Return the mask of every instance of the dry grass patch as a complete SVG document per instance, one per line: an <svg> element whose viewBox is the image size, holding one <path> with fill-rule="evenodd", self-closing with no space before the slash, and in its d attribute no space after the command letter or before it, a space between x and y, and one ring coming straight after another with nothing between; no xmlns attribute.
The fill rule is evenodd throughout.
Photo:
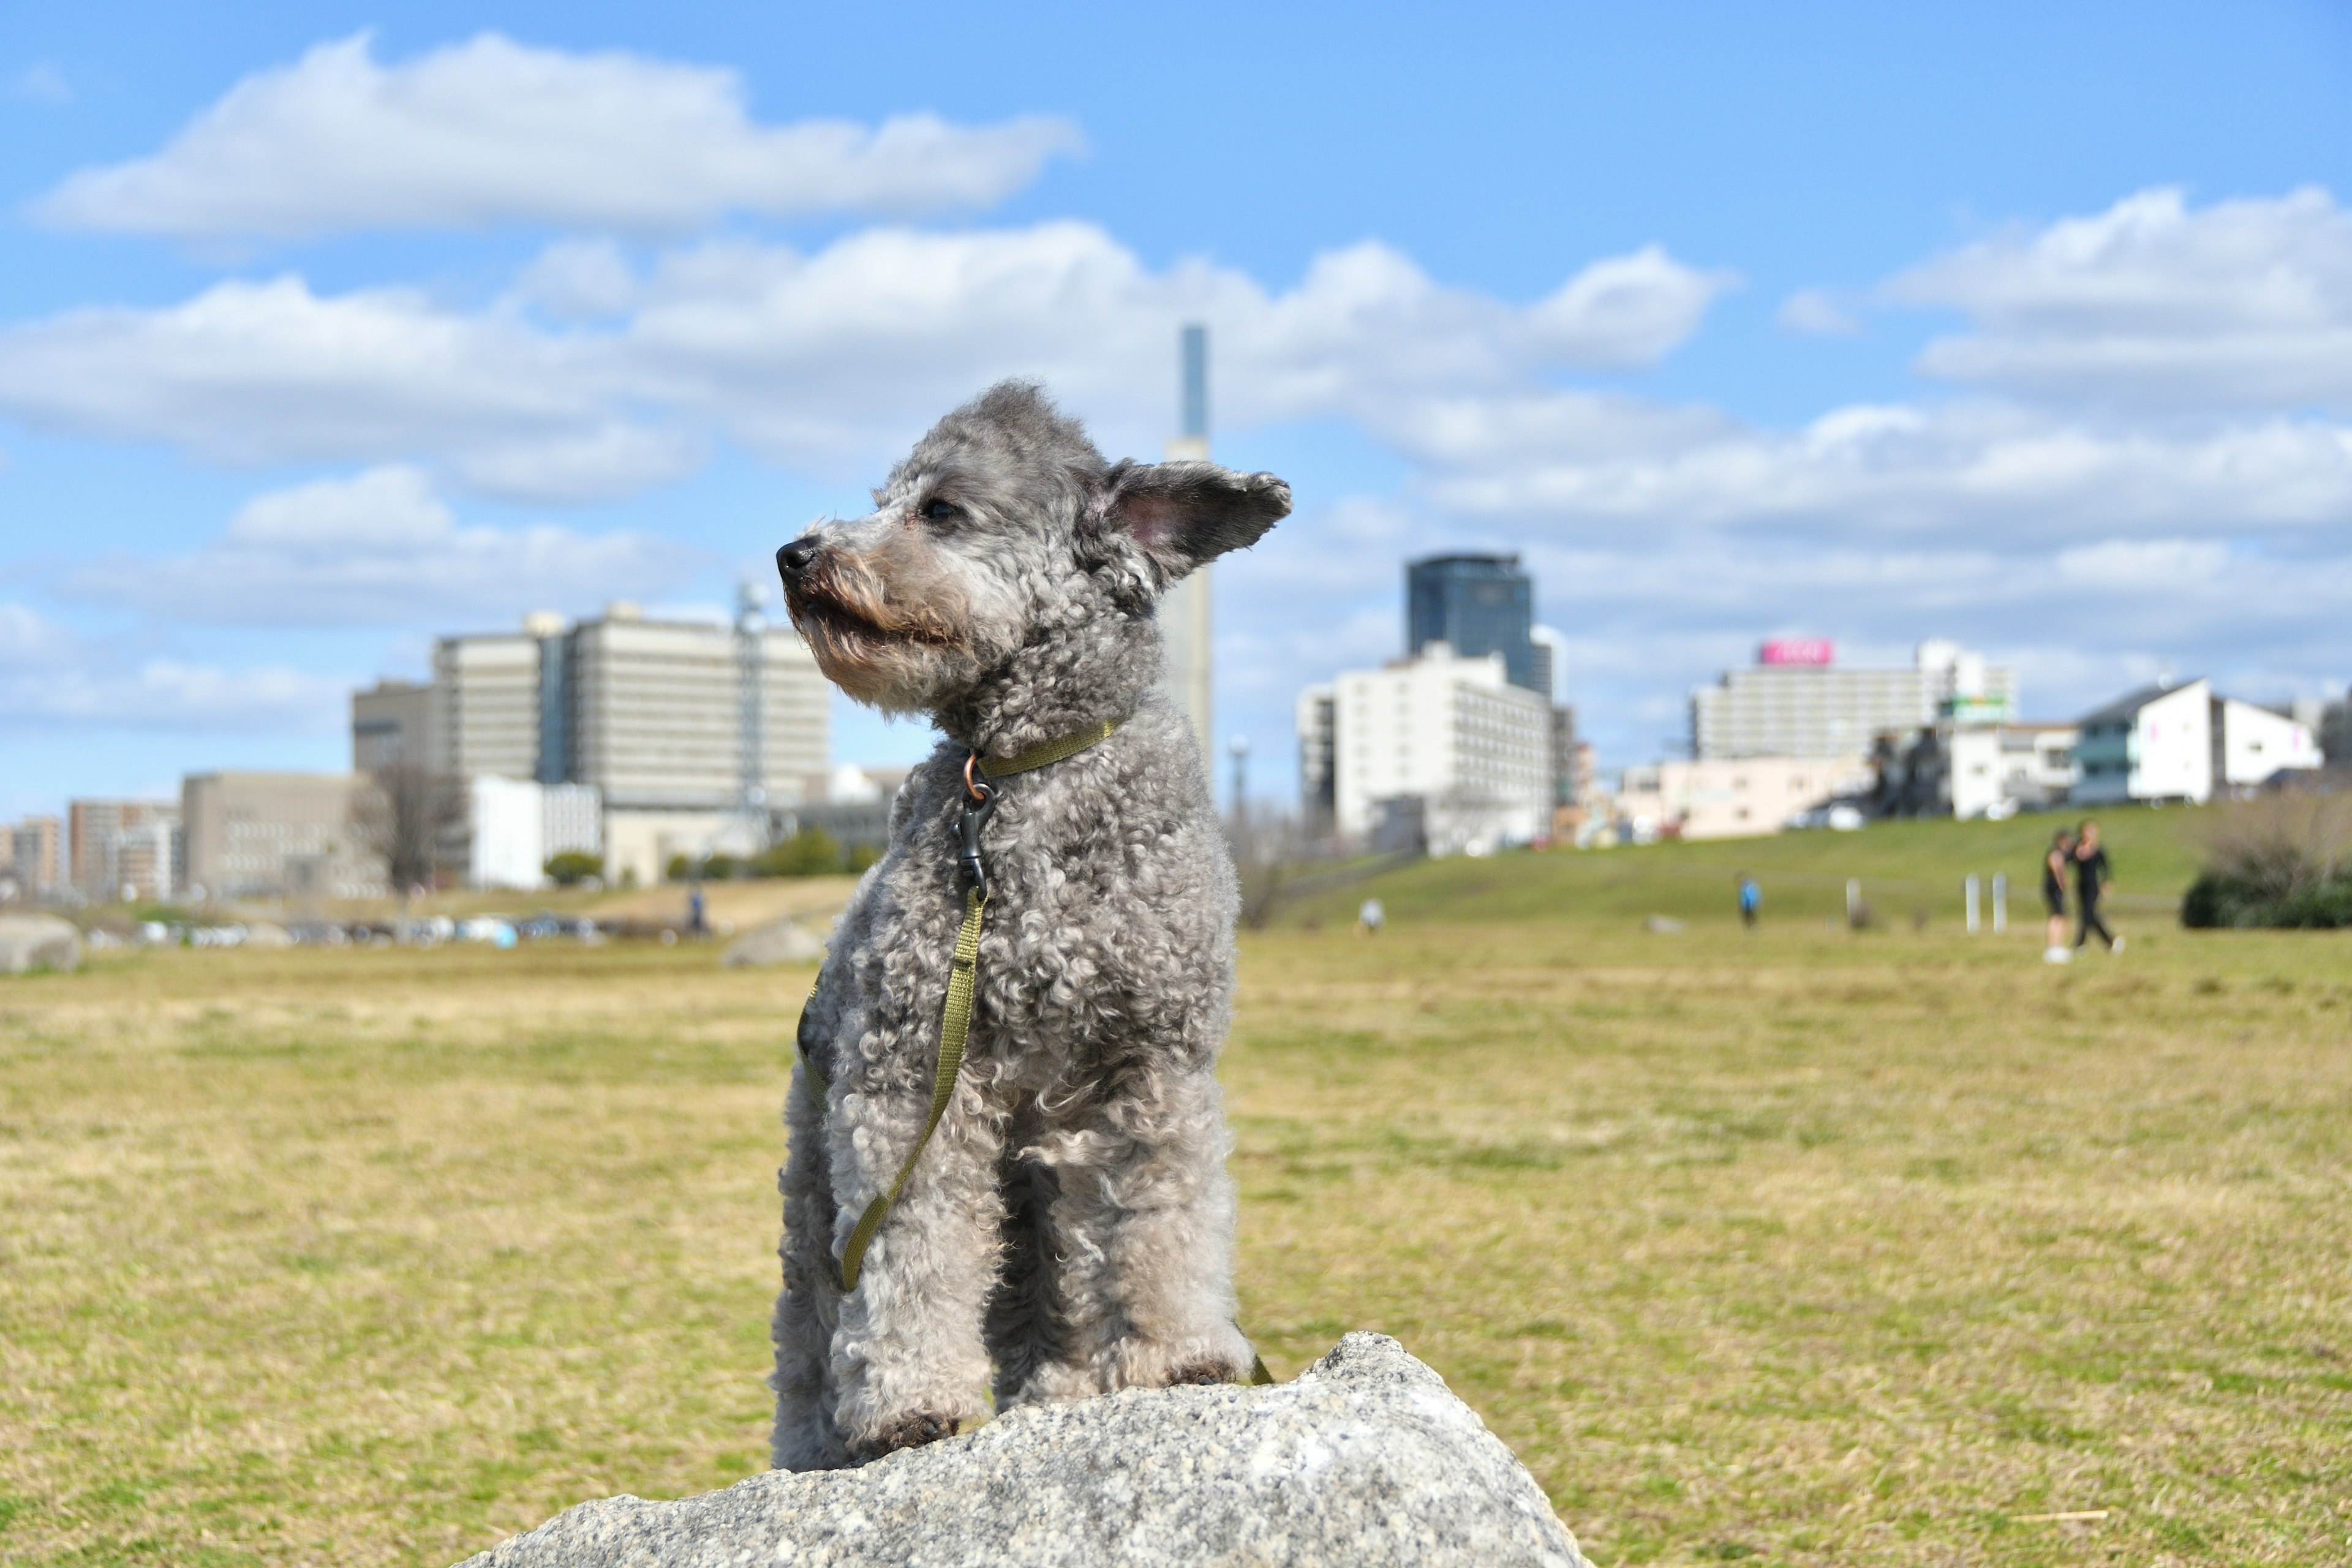
<svg viewBox="0 0 2352 1568"><path fill-rule="evenodd" d="M1350 1327L1385 1328L1438 1367L1524 1456L1601 1563L2318 1563L2345 1557L2352 1481L2352 973L2325 936L2140 933L2126 961L2046 972L2023 943L1774 932L1654 939L1567 924L1266 934L1246 943L1242 1015L1225 1072L1239 1138L1244 1316L1286 1375ZM719 972L707 948L147 954L0 988L0 1563L444 1563L587 1495L689 1493L743 1476L762 1461L779 1105L803 971ZM2018 1516L2105 1510L2105 1521L2018 1522Z"/></svg>

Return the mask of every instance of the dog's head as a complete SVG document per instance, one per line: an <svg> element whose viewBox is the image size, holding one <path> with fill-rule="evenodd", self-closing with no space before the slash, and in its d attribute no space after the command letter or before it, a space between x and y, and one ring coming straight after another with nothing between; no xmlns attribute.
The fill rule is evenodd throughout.
<svg viewBox="0 0 2352 1568"><path fill-rule="evenodd" d="M1051 645L1107 616L1145 621L1160 592L1205 562L1258 539L1290 509L1289 487L1269 474L1244 475L1203 462L1107 464L1076 421L1059 414L1035 385L1007 381L944 417L892 471L866 517L821 521L776 552L791 616L826 675L856 699L894 711L935 710L963 696L1024 650Z"/></svg>

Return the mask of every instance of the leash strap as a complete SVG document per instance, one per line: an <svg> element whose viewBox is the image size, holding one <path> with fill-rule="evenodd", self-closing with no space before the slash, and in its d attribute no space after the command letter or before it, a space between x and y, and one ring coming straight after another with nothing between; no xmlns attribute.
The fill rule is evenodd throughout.
<svg viewBox="0 0 2352 1568"><path fill-rule="evenodd" d="M981 888L969 889L964 917L959 932L950 974L931 1107L925 1127L906 1157L887 1193L872 1198L854 1229L841 1261L841 1289L845 1293L856 1288L865 1255L877 1231L898 1200L952 1098L964 1053L974 997L977 953L987 896Z"/></svg>
<svg viewBox="0 0 2352 1568"><path fill-rule="evenodd" d="M952 1099L965 1051L975 995L977 955L989 894L978 864L978 830L993 806L993 794L974 788L980 807L965 806L972 821L965 832L967 866L973 875L950 966L930 1110L924 1129L907 1155L887 1192L871 1200L854 1228L841 1260L839 1282L844 1294L856 1288L866 1250L898 1198ZM1006 777L1066 760L1103 741L1118 727L1119 720L1113 719L998 761L975 756L966 771L969 786L971 764L988 779ZM804 1087L820 1112L825 1111L829 1082L814 1064L803 1058Z"/></svg>

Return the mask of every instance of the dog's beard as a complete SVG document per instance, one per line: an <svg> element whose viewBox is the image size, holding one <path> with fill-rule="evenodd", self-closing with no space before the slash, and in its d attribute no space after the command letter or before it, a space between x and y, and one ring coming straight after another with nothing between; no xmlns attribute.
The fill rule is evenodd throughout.
<svg viewBox="0 0 2352 1568"><path fill-rule="evenodd" d="M895 601L876 574L856 557L830 557L787 592L787 606L794 626L809 646L821 671L855 700L891 711L912 711L926 708L968 676L974 662L954 620L934 604Z"/></svg>

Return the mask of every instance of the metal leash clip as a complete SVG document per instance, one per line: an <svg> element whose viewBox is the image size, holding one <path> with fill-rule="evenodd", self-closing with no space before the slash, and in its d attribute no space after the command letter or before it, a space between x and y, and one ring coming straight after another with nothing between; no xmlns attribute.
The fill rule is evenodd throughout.
<svg viewBox="0 0 2352 1568"><path fill-rule="evenodd" d="M969 755L962 773L970 799L962 805L959 820L960 852L959 859L961 869L984 899L988 894L988 883L981 849L981 836L998 802L1001 792L978 774L979 755L976 751Z"/></svg>

